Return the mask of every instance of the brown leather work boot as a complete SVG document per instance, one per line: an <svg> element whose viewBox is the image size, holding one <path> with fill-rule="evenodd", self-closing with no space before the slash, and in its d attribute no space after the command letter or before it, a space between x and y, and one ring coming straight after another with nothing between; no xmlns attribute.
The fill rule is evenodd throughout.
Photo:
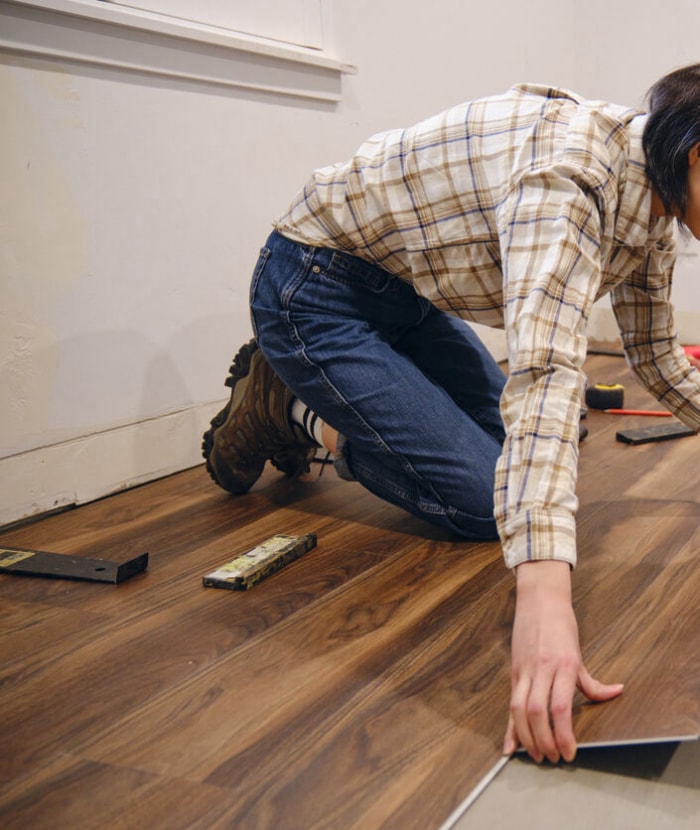
<svg viewBox="0 0 700 830"><path fill-rule="evenodd" d="M208 472L217 484L234 494L242 494L249 490L260 476L267 460L288 476L296 476L307 471L317 448L316 443L310 440L299 426L290 422L288 414L293 395L267 363L254 339L241 348L235 357L225 384L232 389L230 401L212 420L210 429L203 436L202 450Z"/></svg>

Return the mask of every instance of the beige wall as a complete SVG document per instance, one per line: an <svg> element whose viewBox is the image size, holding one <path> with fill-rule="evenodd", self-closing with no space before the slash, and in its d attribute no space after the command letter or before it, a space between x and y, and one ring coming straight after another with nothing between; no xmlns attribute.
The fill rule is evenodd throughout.
<svg viewBox="0 0 700 830"><path fill-rule="evenodd" d="M519 80L534 80L574 87L589 95L636 103L654 77L695 56L700 8L694 0L670 3L558 0L482 3L441 0L428 4L402 0L328 0L326 22L330 52L357 66L357 75L344 75L338 104L177 79L0 49L1 302L0 307L0 436L0 523L98 496L199 462L200 435L226 393L222 384L232 353L250 334L247 306L248 275L274 215L285 205L312 168L344 157L371 132L408 123L468 97L499 91ZM683 260L678 287L691 330L700 331L696 247ZM672 26L675 44L659 47L658 32ZM590 21L592 10L608 23L606 30ZM678 23L680 6L688 21ZM0 2L1 12L14 4Z"/></svg>

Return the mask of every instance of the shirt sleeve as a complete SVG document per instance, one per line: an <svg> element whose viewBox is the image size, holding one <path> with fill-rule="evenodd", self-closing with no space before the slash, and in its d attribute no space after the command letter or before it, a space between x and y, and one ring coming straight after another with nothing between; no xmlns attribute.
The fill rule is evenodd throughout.
<svg viewBox="0 0 700 830"><path fill-rule="evenodd" d="M683 422L696 431L700 430L700 373L690 365L677 339L671 300L672 274L676 257L674 236L670 229L648 254L641 266L612 291L611 300L629 365L643 386L663 405Z"/></svg>
<svg viewBox="0 0 700 830"><path fill-rule="evenodd" d="M600 257L601 213L593 188L588 186L579 171L561 166L556 169L532 171L522 180L501 211L499 231L503 261L505 322L510 369L501 404L507 439L496 469L495 514L507 567L513 567L525 561L558 559L576 565L575 516L578 504L575 493L578 459L578 429L585 378L582 368L587 352L586 324L601 281Z"/></svg>

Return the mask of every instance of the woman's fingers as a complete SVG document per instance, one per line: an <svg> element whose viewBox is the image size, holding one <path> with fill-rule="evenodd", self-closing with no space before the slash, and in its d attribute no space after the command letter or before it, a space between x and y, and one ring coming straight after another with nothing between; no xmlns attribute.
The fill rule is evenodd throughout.
<svg viewBox="0 0 700 830"><path fill-rule="evenodd" d="M572 715L573 699L576 690L577 682L575 671L563 670L556 675L552 688L551 703L551 717L556 745L562 757L568 762L572 761L576 754L577 745L573 729L573 719Z"/></svg>
<svg viewBox="0 0 700 830"><path fill-rule="evenodd" d="M624 689L624 684L604 684L591 676L584 666L582 666L578 678L577 686L580 690L589 700L603 702L614 698L620 695Z"/></svg>
<svg viewBox="0 0 700 830"><path fill-rule="evenodd" d="M537 763L541 762L545 756L553 763L557 763L560 757L569 763L575 758L577 747L572 718L573 699L577 686L588 699L601 702L609 700L622 693L624 684L604 684L592 677L582 664L577 675L570 667L561 667L553 674L541 671L534 681L527 677L520 678L513 691L511 702L511 710L503 746L504 754L513 754L520 744Z"/></svg>

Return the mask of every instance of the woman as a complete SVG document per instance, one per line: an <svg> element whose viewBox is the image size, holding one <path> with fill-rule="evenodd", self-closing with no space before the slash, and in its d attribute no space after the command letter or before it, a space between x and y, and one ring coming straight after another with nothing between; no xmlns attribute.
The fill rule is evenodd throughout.
<svg viewBox="0 0 700 830"><path fill-rule="evenodd" d="M594 680L583 665L571 596L570 572L576 562L575 520L579 422L588 317L594 300L609 292L628 360L643 384L684 423L700 430L700 374L689 365L676 339L669 296L675 253L674 218L700 239L700 63L665 75L649 92L649 113L584 99L568 91L529 85L517 86L502 95L464 103L412 127L373 136L347 162L318 170L279 220L261 253L250 288L254 341L240 349L230 372L231 399L204 436L204 454L212 477L231 493L245 493L257 479L267 459L290 476L302 471L319 445L334 453L336 471L388 501L472 541L500 537L506 565L516 571L517 599L513 631L511 712L503 750L511 754L520 742L535 760L575 757L571 702L577 686L591 700L613 699L623 688ZM506 329L510 373L505 377L465 320Z"/></svg>

